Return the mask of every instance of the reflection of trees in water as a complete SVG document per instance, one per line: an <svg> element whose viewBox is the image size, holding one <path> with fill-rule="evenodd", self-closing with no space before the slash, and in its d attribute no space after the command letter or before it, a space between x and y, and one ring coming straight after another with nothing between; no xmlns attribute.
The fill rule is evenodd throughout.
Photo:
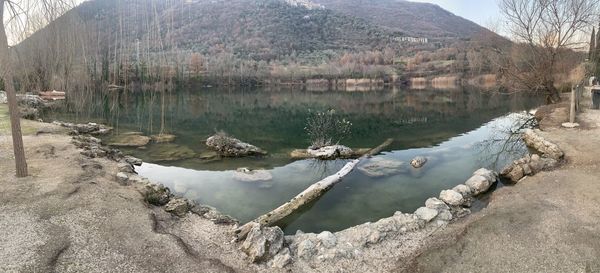
<svg viewBox="0 0 600 273"><path fill-rule="evenodd" d="M309 168L309 169L313 169L311 173L317 174L318 179L322 179L330 175L331 171L330 170L338 165L339 160L326 160L314 159L310 159Z"/></svg>
<svg viewBox="0 0 600 273"><path fill-rule="evenodd" d="M533 128L537 126L537 121L533 115L526 113L515 113L506 117L511 121L506 123L502 122L498 122L491 130L490 136L475 145L475 149L479 152L480 157L480 161L487 163L489 167L497 170L514 159L522 157L527 151L527 147L521 137L522 131L527 128Z"/></svg>

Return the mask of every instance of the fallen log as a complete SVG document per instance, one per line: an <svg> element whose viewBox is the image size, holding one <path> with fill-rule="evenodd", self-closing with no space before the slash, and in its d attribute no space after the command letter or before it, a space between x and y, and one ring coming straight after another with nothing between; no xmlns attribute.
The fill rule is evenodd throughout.
<svg viewBox="0 0 600 273"><path fill-rule="evenodd" d="M290 215L295 211L307 204L317 199L339 182L347 175L363 160L379 153L393 142L393 139L387 139L384 143L372 149L359 158L348 162L340 171L313 184L289 201L270 212L267 213L243 225L235 230L236 241L244 240L253 227L258 223L262 227L271 226Z"/></svg>

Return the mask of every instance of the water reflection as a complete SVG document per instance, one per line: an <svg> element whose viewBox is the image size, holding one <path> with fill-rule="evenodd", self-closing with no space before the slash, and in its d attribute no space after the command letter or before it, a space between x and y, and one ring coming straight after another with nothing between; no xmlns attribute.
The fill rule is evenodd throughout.
<svg viewBox="0 0 600 273"><path fill-rule="evenodd" d="M396 211L411 212L423 204L426 199L465 181L477 168L486 167L497 169L525 151L523 145L501 130L523 122L515 115L504 115L535 107L540 101L533 98L484 93L470 89L440 90L390 90L359 93L338 91L312 92L297 90L189 90L137 93L111 92L79 97L70 97L63 111L48 114L47 118L80 122L93 120L114 125L117 132L140 131L148 135L164 132L177 135L175 142L170 144L150 144L144 149L131 149L127 151L149 162L138 168L139 173L172 188L176 193L212 206L243 221L248 221L284 203L313 183L339 170L347 161L343 160L324 162L312 160L292 161L287 154L293 149L309 146L303 127L310 110L333 109L353 122L352 135L343 143L352 147L375 147L389 137L396 140L379 158L407 164L414 156L425 156L430 159L424 168L418 170L408 167L387 176L375 178L358 171L352 173L329 192L303 211L285 220L282 224L288 234L300 229L306 231L336 230L390 216ZM270 151L270 155L263 158L228 159L207 161L199 156L207 150L203 141L217 130L223 130L232 135ZM268 170L274 178L270 182L254 183L234 180L234 171L240 167ZM159 159L163 150L172 151L179 147L197 153L196 157L166 162Z"/></svg>

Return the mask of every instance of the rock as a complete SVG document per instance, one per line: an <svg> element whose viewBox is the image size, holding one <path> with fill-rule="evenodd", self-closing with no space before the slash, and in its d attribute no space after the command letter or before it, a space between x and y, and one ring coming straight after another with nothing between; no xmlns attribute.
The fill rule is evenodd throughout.
<svg viewBox="0 0 600 273"><path fill-rule="evenodd" d="M175 144L161 144L159 145L153 145L149 150L148 154L154 161L161 162L165 162L176 161L194 158L198 155L189 147Z"/></svg>
<svg viewBox="0 0 600 273"><path fill-rule="evenodd" d="M86 124L77 124L70 127L75 130L79 133L84 134L90 133L96 131L97 131L101 128L100 127L98 124L94 123L90 123Z"/></svg>
<svg viewBox="0 0 600 273"><path fill-rule="evenodd" d="M165 211L169 212L178 216L181 217L185 216L189 210L189 205L186 199L180 198L176 198L171 200L167 203L165 207Z"/></svg>
<svg viewBox="0 0 600 273"><path fill-rule="evenodd" d="M358 170L364 174L370 177L383 177L393 175L404 171L403 166L406 164L403 162L391 160L378 157L374 157L366 163L358 167Z"/></svg>
<svg viewBox="0 0 600 273"><path fill-rule="evenodd" d="M138 147L145 146L149 143L151 139L150 137L136 134L127 133L125 134L117 135L111 139L108 145L116 147Z"/></svg>
<svg viewBox="0 0 600 273"><path fill-rule="evenodd" d="M324 231L317 235L317 239L319 240L320 244L326 248L331 248L335 246L337 242L337 240L336 236L332 233L328 231Z"/></svg>
<svg viewBox="0 0 600 273"><path fill-rule="evenodd" d="M118 164L118 168L119 172L126 173L135 173L133 166L131 164L124 162Z"/></svg>
<svg viewBox="0 0 600 273"><path fill-rule="evenodd" d="M523 170L524 175L529 175L533 174L533 172L529 164L522 164L521 166Z"/></svg>
<svg viewBox="0 0 600 273"><path fill-rule="evenodd" d="M438 220L440 220L448 222L452 220L453 218L453 217L452 213L448 210L442 210L444 211L440 211L437 217Z"/></svg>
<svg viewBox="0 0 600 273"><path fill-rule="evenodd" d="M572 123L568 122L566 123L562 123L562 125L561 126L565 128L571 128L569 129L575 128L580 126L580 124L578 123Z"/></svg>
<svg viewBox="0 0 600 273"><path fill-rule="evenodd" d="M513 182L517 182L522 178L526 175L525 174L524 169L520 166L522 165L515 165L512 169L506 176L509 180Z"/></svg>
<svg viewBox="0 0 600 273"><path fill-rule="evenodd" d="M128 183L129 178L127 174L122 172L120 172L116 174L117 182L122 185L127 185Z"/></svg>
<svg viewBox="0 0 600 273"><path fill-rule="evenodd" d="M313 158L326 159L348 158L353 156L354 152L348 147L341 145L333 145L331 146L327 146L316 149L307 149L308 154L312 156Z"/></svg>
<svg viewBox="0 0 600 273"><path fill-rule="evenodd" d="M471 210L466 208L460 208L455 211L454 212L454 216L457 218L462 218L470 214L471 214Z"/></svg>
<svg viewBox="0 0 600 273"><path fill-rule="evenodd" d="M165 205L169 202L171 197L170 190L162 185L154 184L151 185L147 185L144 194L144 200L150 204L157 206L161 206Z"/></svg>
<svg viewBox="0 0 600 273"><path fill-rule="evenodd" d="M171 134L160 134L156 135L152 135L150 136L153 142L158 143L166 143L173 142L176 138L176 136Z"/></svg>
<svg viewBox="0 0 600 273"><path fill-rule="evenodd" d="M297 253L298 257L306 259L308 259L315 255L317 252L315 245L309 238L298 243L297 249Z"/></svg>
<svg viewBox="0 0 600 273"><path fill-rule="evenodd" d="M465 184L471 191L473 195L478 195L485 192L490 188L492 183L491 183L489 179L481 175L474 175L465 182Z"/></svg>
<svg viewBox="0 0 600 273"><path fill-rule="evenodd" d="M472 192L470 188L467 186L463 184L460 184L456 186L451 190L453 190L457 192L461 193L465 199L466 198L471 197Z"/></svg>
<svg viewBox="0 0 600 273"><path fill-rule="evenodd" d="M125 162L126 162L132 165L137 166L141 166L143 162L141 159L131 156L125 156L124 158Z"/></svg>
<svg viewBox="0 0 600 273"><path fill-rule="evenodd" d="M437 198L433 197L426 200L425 205L428 208L438 210L436 211L448 210L449 208L447 204Z"/></svg>
<svg viewBox="0 0 600 273"><path fill-rule="evenodd" d="M278 227L265 227L261 228L259 224L255 223L245 240L240 248L245 253L246 253L252 262L257 263L264 262L272 259L283 249L284 239L283 231Z"/></svg>
<svg viewBox="0 0 600 273"><path fill-rule="evenodd" d="M463 195L453 190L445 190L440 193L439 199L440 199L449 205L454 206L459 206L463 204L464 200Z"/></svg>
<svg viewBox="0 0 600 273"><path fill-rule="evenodd" d="M7 96L5 91L0 91L0 104L7 104Z"/></svg>
<svg viewBox="0 0 600 273"><path fill-rule="evenodd" d="M421 207L415 211L415 215L421 219L427 222L429 222L435 218L438 214L439 213L438 210L426 207Z"/></svg>
<svg viewBox="0 0 600 273"><path fill-rule="evenodd" d="M201 153L200 154L198 157L199 159L206 160L212 160L218 158L218 153L214 151L205 151Z"/></svg>
<svg viewBox="0 0 600 273"><path fill-rule="evenodd" d="M206 141L206 145L217 152L221 155L227 157L240 157L249 156L266 155L267 153L263 150L255 146L241 141L235 138L220 133L210 137Z"/></svg>
<svg viewBox="0 0 600 273"><path fill-rule="evenodd" d="M522 137L527 146L532 148L540 152L545 157L553 159L558 161L564 157L564 153L557 145L546 140L542 137L537 134L534 130L530 129L526 129L524 132Z"/></svg>
<svg viewBox="0 0 600 273"><path fill-rule="evenodd" d="M232 177L236 180L244 182L254 182L269 181L273 178L270 172L266 170L251 170L247 168L238 168Z"/></svg>
<svg viewBox="0 0 600 273"><path fill-rule="evenodd" d="M16 95L19 106L24 107L30 107L36 109L41 109L47 107L47 106L46 102L39 96L35 95L24 94L26 95L18 94Z"/></svg>
<svg viewBox="0 0 600 273"><path fill-rule="evenodd" d="M276 255L271 261L269 261L268 265L273 268L283 268L289 264L290 262L291 264L292 258L290 252L288 248L284 248L281 252Z"/></svg>
<svg viewBox="0 0 600 273"><path fill-rule="evenodd" d="M410 164L415 168L420 168L424 166L427 162L428 161L426 157L420 156L418 156L411 160Z"/></svg>
<svg viewBox="0 0 600 273"><path fill-rule="evenodd" d="M490 183L490 185L497 181L497 173L496 173L493 171L483 168L476 170L473 174L473 176L479 175L485 177Z"/></svg>

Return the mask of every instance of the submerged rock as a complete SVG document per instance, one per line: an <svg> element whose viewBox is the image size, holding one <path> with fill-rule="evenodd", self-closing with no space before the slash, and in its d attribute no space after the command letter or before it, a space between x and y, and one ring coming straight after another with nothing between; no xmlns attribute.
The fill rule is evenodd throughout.
<svg viewBox="0 0 600 273"><path fill-rule="evenodd" d="M269 181L273 178L270 172L266 170L251 170L247 168L238 168L232 177L236 180L244 182L254 182Z"/></svg>
<svg viewBox="0 0 600 273"><path fill-rule="evenodd" d="M424 166L427 162L429 160L425 157L421 156L418 156L411 160L410 164L415 168L420 168Z"/></svg>
<svg viewBox="0 0 600 273"><path fill-rule="evenodd" d="M160 144L158 145L153 145L149 150L149 155L153 160L158 161L175 161L193 158L197 156L197 153L192 150L189 147L175 144Z"/></svg>
<svg viewBox="0 0 600 273"><path fill-rule="evenodd" d="M249 156L266 155L267 153L262 149L250 144L243 142L238 139L220 133L210 137L206 141L206 145L210 148L214 150L221 155L227 157L240 157Z"/></svg>
<svg viewBox="0 0 600 273"><path fill-rule="evenodd" d="M358 167L358 170L368 176L373 177L383 177L393 175L407 170L402 167L406 166L404 162L391 160L378 157L373 158L366 163Z"/></svg>
<svg viewBox="0 0 600 273"><path fill-rule="evenodd" d="M145 146L150 142L151 138L147 136L141 135L136 132L134 133L127 133L118 135L112 138L110 142L109 143L110 146L121 147L138 147Z"/></svg>
<svg viewBox="0 0 600 273"><path fill-rule="evenodd" d="M150 136L153 142L160 143L166 143L173 142L176 138L176 136L171 134L160 134L156 135L152 135Z"/></svg>

